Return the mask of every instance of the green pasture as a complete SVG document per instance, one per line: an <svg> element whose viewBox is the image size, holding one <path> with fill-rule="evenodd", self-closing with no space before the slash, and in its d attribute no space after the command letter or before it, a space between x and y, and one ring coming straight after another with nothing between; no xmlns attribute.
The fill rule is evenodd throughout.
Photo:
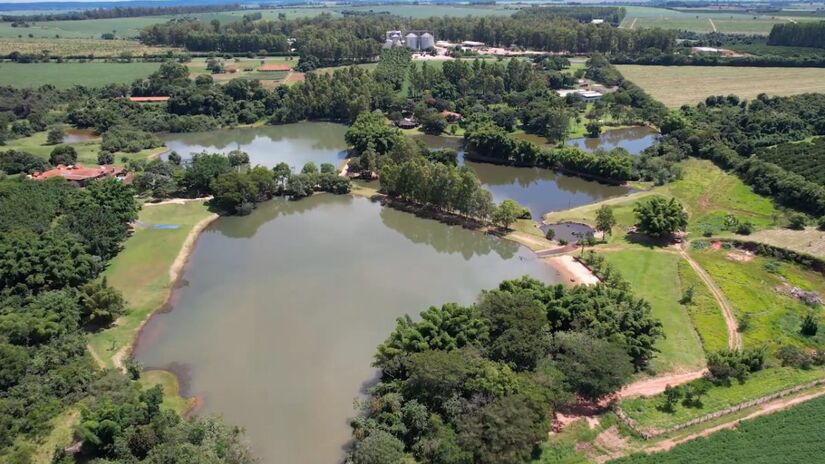
<svg viewBox="0 0 825 464"><path fill-rule="evenodd" d="M63 89L79 85L91 87L100 87L108 84L119 83L131 83L138 79L146 77L158 69L161 63L143 62L122 63L104 62L93 62L81 63L77 62L55 63L22 63L2 62L0 66L0 86L29 87L38 87L44 85L51 85Z"/></svg>

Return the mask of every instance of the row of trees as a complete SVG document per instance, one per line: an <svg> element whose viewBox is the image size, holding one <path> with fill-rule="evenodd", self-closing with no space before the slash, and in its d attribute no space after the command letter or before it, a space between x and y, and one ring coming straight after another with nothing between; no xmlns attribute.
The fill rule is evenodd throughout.
<svg viewBox="0 0 825 464"><path fill-rule="evenodd" d="M804 21L800 22L779 23L774 24L768 37L768 45L792 46L825 48L825 22L821 21Z"/></svg>
<svg viewBox="0 0 825 464"><path fill-rule="evenodd" d="M353 463L402 463L410 456L420 463L470 463L529 462L538 444L545 439L552 410L574 401L576 395L595 400L621 387L652 352L652 342L662 335L660 324L651 317L649 305L623 289L603 285L574 287L550 286L526 277L501 283L498 288L482 293L474 305L464 306L451 303L425 310L417 322L408 316L399 318L395 329L376 351L374 364L381 369L381 382L370 390L370 398L363 403L363 416L352 421L355 444L349 456Z"/></svg>

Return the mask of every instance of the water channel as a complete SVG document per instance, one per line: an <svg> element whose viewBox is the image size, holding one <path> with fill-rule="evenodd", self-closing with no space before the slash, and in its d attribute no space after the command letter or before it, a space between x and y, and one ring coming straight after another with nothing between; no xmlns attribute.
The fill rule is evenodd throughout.
<svg viewBox="0 0 825 464"><path fill-rule="evenodd" d="M151 318L139 338L134 355L147 367L171 369L179 375L186 394L203 397L201 414L220 413L230 422L244 427L262 463L337 463L350 436L348 421L354 415L353 400L363 393L376 374L370 363L375 347L391 332L397 317L449 301L470 304L482 289L494 287L502 280L528 275L549 283L560 281L558 273L520 245L476 232L403 213L359 197L320 195L297 201L275 200L261 204L250 216L221 218L208 227L198 240L167 310ZM334 162L344 155L343 125L304 123L295 125L171 136L165 143L185 157L201 151L227 151L239 147L249 153L253 163L272 166L283 160L298 169L307 161ZM536 169L503 167L468 162L499 201L509 195L538 212L575 206L622 193L626 190Z"/></svg>

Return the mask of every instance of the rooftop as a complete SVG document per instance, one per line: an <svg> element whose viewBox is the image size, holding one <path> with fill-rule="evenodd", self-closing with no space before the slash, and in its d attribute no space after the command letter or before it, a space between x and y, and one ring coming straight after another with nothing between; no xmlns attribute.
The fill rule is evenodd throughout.
<svg viewBox="0 0 825 464"><path fill-rule="evenodd" d="M133 102L164 102L169 100L171 98L168 96L133 96L128 99Z"/></svg>
<svg viewBox="0 0 825 464"><path fill-rule="evenodd" d="M103 165L95 167L86 167L79 165L65 165L59 164L55 168L42 172L35 172L30 177L35 180L43 180L55 177L62 177L69 181L80 182L107 177L120 177L126 175L125 168L112 165Z"/></svg>
<svg viewBox="0 0 825 464"><path fill-rule="evenodd" d="M267 64L261 66L257 68L257 71L262 72L269 72L288 71L292 70L291 66L284 64Z"/></svg>

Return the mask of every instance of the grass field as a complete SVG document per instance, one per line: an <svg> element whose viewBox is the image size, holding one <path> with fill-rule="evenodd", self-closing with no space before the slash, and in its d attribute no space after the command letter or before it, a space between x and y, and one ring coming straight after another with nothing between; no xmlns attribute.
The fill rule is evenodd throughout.
<svg viewBox="0 0 825 464"><path fill-rule="evenodd" d="M130 311L111 328L92 335L89 340L90 349L107 366L113 366L112 357L123 348L130 346L138 329L146 318L165 302L171 284L169 270L179 253L189 233L194 226L211 215L201 202L195 201L180 205L174 204L146 207L140 212L139 219L148 224L179 224L179 229L168 229L138 228L127 241L123 250L112 260L104 273L109 284L121 291Z"/></svg>
<svg viewBox="0 0 825 464"><path fill-rule="evenodd" d="M696 32L715 32L767 35L774 24L791 22L790 18L780 14L772 15L760 15L743 12L717 11L706 10L696 11L668 9L662 8L631 6L626 8L627 14L622 23L622 27L635 29L656 27L668 29L675 29ZM799 21L814 20L815 18L800 16L795 16L792 21Z"/></svg>
<svg viewBox="0 0 825 464"><path fill-rule="evenodd" d="M161 63L142 62L122 63L98 62L81 63L77 62L57 63L16 63L6 62L0 64L0 86L5 85L17 87L37 87L48 84L63 89L79 85L91 87L98 87L114 83L130 83L137 79L146 77L158 69Z"/></svg>
<svg viewBox="0 0 825 464"><path fill-rule="evenodd" d="M733 259L741 256L724 249L716 250L709 247L703 250L691 250L691 255L708 273L722 290L732 306L735 315L741 326L743 320L747 320L747 327L740 331L744 346L752 348L766 346L773 350L780 346L789 345L825 348L825 330L809 338L800 334L801 322L805 315L812 312L818 316L820 327L825 323L825 314L820 310L813 310L794 297L787 295L788 285L825 295L825 281L819 273L805 269L789 262L780 262L757 256L747 261ZM770 267L777 267L772 273Z"/></svg>
<svg viewBox="0 0 825 464"><path fill-rule="evenodd" d="M663 394L650 397L644 397L625 399L620 402L620 406L629 417L633 419L643 428L664 428L680 424L705 415L714 412L774 393L791 387L824 377L825 373L822 369L801 370L792 368L781 367L766 369L752 373L743 385L734 380L730 386L713 386L702 399L702 407L686 407L680 404L676 406L673 413L660 410L663 400Z"/></svg>
<svg viewBox="0 0 825 464"><path fill-rule="evenodd" d="M184 398L180 396L180 387L178 379L176 375L170 372L163 370L148 370L141 373L139 381L143 388L150 388L156 385L160 385L163 390L163 400L162 407L175 411L177 414L182 415L190 411L195 404L195 398Z"/></svg>
<svg viewBox="0 0 825 464"><path fill-rule="evenodd" d="M690 159L681 163L684 178L667 185L594 204L548 214L544 217L545 222L580 221L593 225L595 221L595 212L603 203L612 206L619 226L611 239L612 242L624 242L624 235L622 231L633 225L636 221L632 208L639 200L651 195L659 195L676 198L683 203L689 214L688 232L694 237L699 237L706 228L710 228L715 235L733 235L720 229L725 214L732 214L741 220L750 220L757 230L777 227L785 224L785 214L778 210L771 200L755 193L735 176L726 173L707 160Z"/></svg>
<svg viewBox="0 0 825 464"><path fill-rule="evenodd" d="M158 54L177 49L162 47L146 46L134 40L69 39L43 38L0 38L0 55L7 55L15 51L26 54L38 54L48 51L50 56L84 56L107 57L118 57L125 53L129 53L136 58L147 54Z"/></svg>
<svg viewBox="0 0 825 464"><path fill-rule="evenodd" d="M693 328L700 338L703 349L707 353L726 349L728 345L728 336L724 318L718 304L707 287L696 274L687 261L681 259L678 263L678 269L679 281L683 292L691 286L694 290L693 301L683 306L687 309Z"/></svg>
<svg viewBox="0 0 825 464"><path fill-rule="evenodd" d="M619 65L617 67L624 77L640 86L655 98L670 107L678 107L684 104L694 104L704 100L708 95L723 95L734 94L746 99L752 99L762 92L774 96L784 96L812 92L825 92L825 69L817 68L761 68L757 67L695 66L659 66Z"/></svg>
<svg viewBox="0 0 825 464"><path fill-rule="evenodd" d="M821 231L814 227L808 227L804 230L798 231L784 228L778 229L772 229L760 231L752 235L749 239L788 249L821 257L825 257L825 231Z"/></svg>
<svg viewBox="0 0 825 464"><path fill-rule="evenodd" d="M660 350L652 362L653 369L658 372L689 371L704 367L705 359L700 339L692 328L691 318L685 308L679 302L686 287L681 281L679 263L683 259L676 253L647 250L626 249L621 251L602 253L608 263L613 265L631 285L636 295L644 298L651 304L653 316L662 321L665 337L657 343L656 348ZM724 320L721 326L724 332Z"/></svg>
<svg viewBox="0 0 825 464"><path fill-rule="evenodd" d="M51 152L57 145L46 145L47 131L36 133L30 137L15 139L7 141L3 149L14 149L24 151L48 161ZM101 138L96 138L90 140L65 144L74 147L78 154L77 163L85 165L97 165L97 156L100 151ZM146 149L136 153L129 153L119 152L115 154L115 164L123 164L121 159L125 156L132 160L147 159L154 155L164 152L166 147L158 147L160 148Z"/></svg>
<svg viewBox="0 0 825 464"><path fill-rule="evenodd" d="M743 422L734 429L721 431L706 438L700 438L678 446L668 452L649 455L639 454L612 462L616 464L663 464L724 463L773 464L786 463L809 463L818 462L825 453L825 443L822 439L821 419L825 413L825 398L820 397L787 410Z"/></svg>

